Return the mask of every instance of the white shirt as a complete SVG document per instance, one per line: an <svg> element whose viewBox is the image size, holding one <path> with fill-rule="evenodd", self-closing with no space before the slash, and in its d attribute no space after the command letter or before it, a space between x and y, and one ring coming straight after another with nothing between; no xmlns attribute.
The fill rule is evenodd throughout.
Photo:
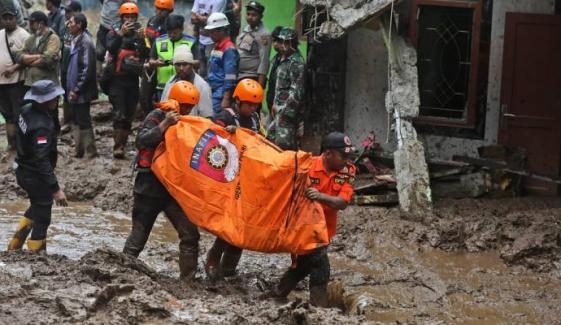
<svg viewBox="0 0 561 325"><path fill-rule="evenodd" d="M16 52L20 52L24 48L25 40L29 37L29 33L24 29L18 26L13 32L8 34L8 44L6 44L6 30L4 29L0 30L0 84L13 84L18 82L24 79L23 71L17 71L9 78L2 77L2 73L6 71L7 67L13 63L13 62L8 51L8 45L15 58Z"/></svg>
<svg viewBox="0 0 561 325"><path fill-rule="evenodd" d="M200 95L200 99L198 104L194 106L190 114L194 116L208 117L212 117L214 113L212 106L212 101L211 96L212 92L210 87L206 81L199 75L195 72L194 85L199 91ZM171 87L176 81L176 75L174 75L166 84L162 92L161 101L168 100L169 94Z"/></svg>
<svg viewBox="0 0 561 325"><path fill-rule="evenodd" d="M226 9L226 0L195 0L192 8L192 12L200 15L205 14L209 16L215 12L219 12L224 13ZM212 39L208 36L201 35L199 36L199 40L202 45L209 45L213 44Z"/></svg>

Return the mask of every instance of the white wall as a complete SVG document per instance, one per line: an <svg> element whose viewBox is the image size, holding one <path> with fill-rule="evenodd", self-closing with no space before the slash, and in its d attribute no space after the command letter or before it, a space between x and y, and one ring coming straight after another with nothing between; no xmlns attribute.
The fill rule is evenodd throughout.
<svg viewBox="0 0 561 325"><path fill-rule="evenodd" d="M348 39L345 126L345 131L352 136L354 141L365 139L369 131L374 130L378 141L386 151L392 152L395 147L394 140L389 144L385 144L387 129L387 116L384 101L387 84L387 52L380 32L361 28L350 32ZM478 140L430 135L419 135L425 144L426 152L430 158L449 159L454 155L464 155L477 156L477 147L497 143L502 71L505 18L506 12L540 13L554 14L555 0L494 0L488 93L485 136L485 140Z"/></svg>

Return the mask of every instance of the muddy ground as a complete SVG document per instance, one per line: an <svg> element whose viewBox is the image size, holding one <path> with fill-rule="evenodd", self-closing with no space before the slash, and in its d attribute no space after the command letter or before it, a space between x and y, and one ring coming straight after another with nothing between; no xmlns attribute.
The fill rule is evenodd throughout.
<svg viewBox="0 0 561 325"><path fill-rule="evenodd" d="M0 251L0 323L63 323L120 324L124 323L229 324L318 324L322 323L343 324L547 324L559 323L561 295L561 201L557 199L521 198L496 200L453 200L436 202L434 216L428 217L425 223L415 223L402 219L397 208L350 207L341 214L338 235L330 247L333 291L346 290L340 297L341 308L322 309L309 306L305 282L285 301L262 301L258 296L273 285L291 260L285 255L269 255L247 252L242 257L239 276L214 285L207 281L202 270L202 256L196 283L187 284L177 281L177 240L173 230L163 217L158 221L147 247L138 260L119 254L129 229L132 176L129 166L134 153L130 144L128 161L111 160L111 139L110 109L107 104L97 104L93 110L100 158L85 160L73 159L70 135L62 135L57 174L72 204L69 208L55 208L49 235L48 256ZM0 157L0 244L5 245L17 221L27 204L11 170L11 155ZM200 254L205 254L213 239L209 234L203 234Z"/></svg>

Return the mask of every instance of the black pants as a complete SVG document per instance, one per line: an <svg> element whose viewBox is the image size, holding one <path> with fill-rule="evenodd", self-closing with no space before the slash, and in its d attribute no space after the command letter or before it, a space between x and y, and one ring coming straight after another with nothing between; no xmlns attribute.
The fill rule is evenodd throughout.
<svg viewBox="0 0 561 325"><path fill-rule="evenodd" d="M159 213L163 211L177 232L180 240L179 248L180 250L180 255L191 254L198 254L198 246L200 235L197 226L191 223L177 202L171 197L165 198L153 197L135 193L134 196L134 202L132 216L132 229L125 244L124 253L137 257L143 250L151 232L154 223Z"/></svg>
<svg viewBox="0 0 561 325"><path fill-rule="evenodd" d="M11 123L16 124L20 108L22 105L24 94L25 96L26 89L22 81L14 84L0 85L0 112L6 121L7 123Z"/></svg>
<svg viewBox="0 0 561 325"><path fill-rule="evenodd" d="M72 118L74 123L78 126L80 130L85 130L92 129L92 121L90 111L91 105L90 101L86 103L82 103L78 104L75 103L71 104Z"/></svg>
<svg viewBox="0 0 561 325"><path fill-rule="evenodd" d="M139 99L139 82L138 77L115 77L111 83L109 91L109 99L113 107L112 109L113 115L113 125L114 129L119 129L130 130Z"/></svg>
<svg viewBox="0 0 561 325"><path fill-rule="evenodd" d="M36 173L20 168L16 168L16 177L18 185L26 191L30 201L30 206L25 213L24 216L33 221L32 225L31 238L33 240L41 240L46 238L48 228L51 222L51 213L53 202L53 195L48 185L37 177Z"/></svg>
<svg viewBox="0 0 561 325"><path fill-rule="evenodd" d="M296 286L299 282L309 275L310 277L309 284L310 288L326 285L328 284L330 277L330 266L327 251L327 247L321 247L306 255L298 255L296 263L297 263L295 268L291 268L283 274L279 286L280 295L284 296L288 295Z"/></svg>

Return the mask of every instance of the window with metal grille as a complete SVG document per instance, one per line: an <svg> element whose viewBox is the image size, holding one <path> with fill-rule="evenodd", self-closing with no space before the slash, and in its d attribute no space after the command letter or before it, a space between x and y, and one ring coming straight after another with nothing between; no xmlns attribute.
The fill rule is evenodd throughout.
<svg viewBox="0 0 561 325"><path fill-rule="evenodd" d="M415 22L412 26L412 41L416 44L417 50L420 97L421 101L419 122L440 125L454 125L462 127L473 127L476 117L476 102L479 44L480 19L481 5L480 1L416 0L414 4L416 13Z"/></svg>

